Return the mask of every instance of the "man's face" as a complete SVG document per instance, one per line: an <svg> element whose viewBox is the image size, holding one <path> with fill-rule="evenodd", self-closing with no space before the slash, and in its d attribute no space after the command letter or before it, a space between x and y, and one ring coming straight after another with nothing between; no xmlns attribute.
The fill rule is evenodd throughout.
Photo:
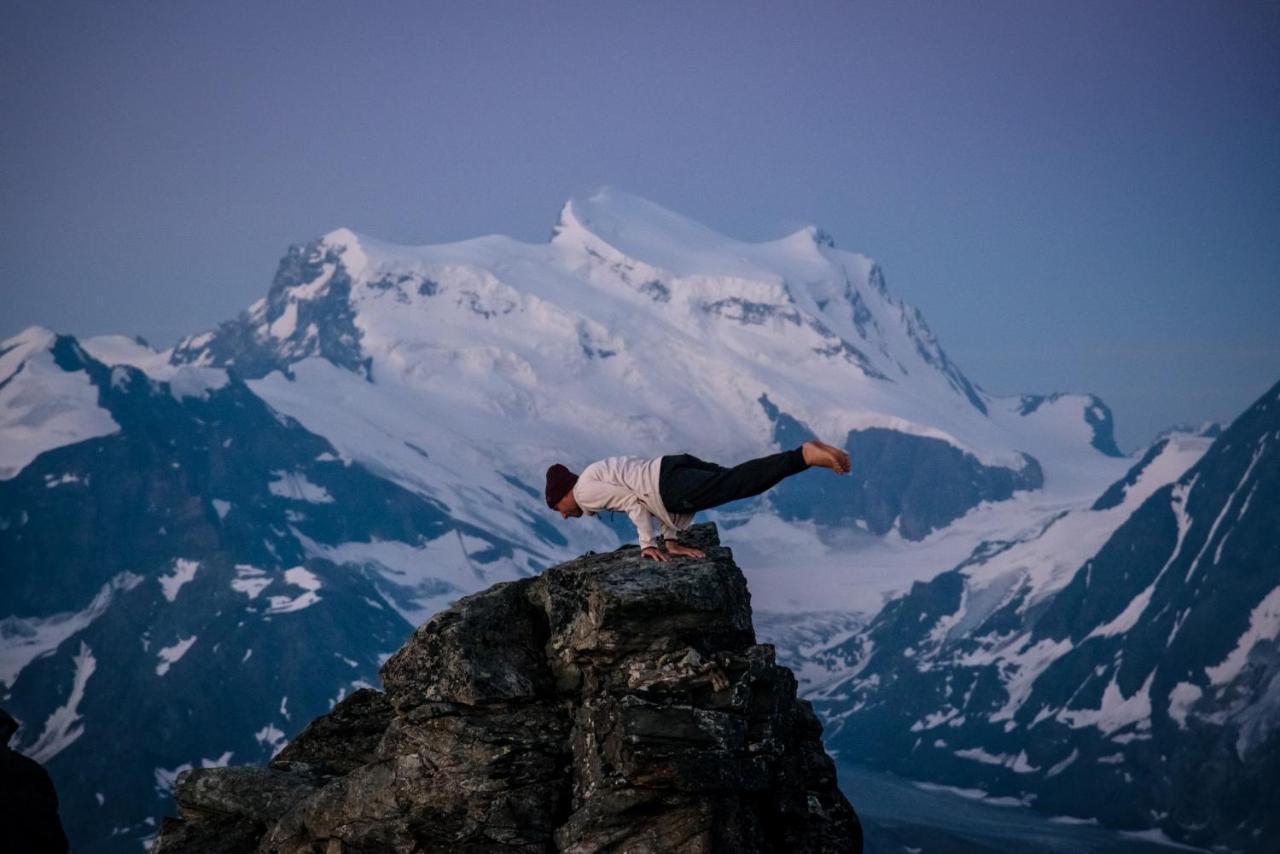
<svg viewBox="0 0 1280 854"><path fill-rule="evenodd" d="M563 518L579 517L583 515L583 511L578 505L574 497L572 489L555 505L555 509L560 512Z"/></svg>

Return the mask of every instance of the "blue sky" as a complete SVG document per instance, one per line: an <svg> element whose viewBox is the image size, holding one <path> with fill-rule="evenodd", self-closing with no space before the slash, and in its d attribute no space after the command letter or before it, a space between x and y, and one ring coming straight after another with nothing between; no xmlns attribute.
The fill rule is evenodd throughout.
<svg viewBox="0 0 1280 854"><path fill-rule="evenodd" d="M543 241L564 199L607 183L649 198L737 237L764 240L814 221L845 246L881 260L892 291L921 308L955 361L977 382L993 392L1095 391L1114 407L1122 445L1132 448L1171 422L1233 418L1280 374L1280 4L1188 2L1025 3L667 2L68 3L9 0L0 39L1 337L36 322L69 334L139 333L161 347L231 316L263 294L286 246L342 226L399 243L437 242L496 232Z"/></svg>

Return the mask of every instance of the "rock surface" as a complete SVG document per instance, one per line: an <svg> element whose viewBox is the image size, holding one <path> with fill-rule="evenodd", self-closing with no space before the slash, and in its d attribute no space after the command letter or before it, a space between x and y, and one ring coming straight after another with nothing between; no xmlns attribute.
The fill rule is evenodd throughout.
<svg viewBox="0 0 1280 854"><path fill-rule="evenodd" d="M562 563L537 577L499 585L460 601L422 626L381 669L385 692L359 691L313 722L266 768L218 768L187 771L174 792L182 818L164 820L155 852L453 852L858 852L862 846L859 819L837 787L834 765L821 746L821 727L807 702L797 700L793 674L774 663L773 648L755 643L747 584L710 524L690 530L685 541L703 548L707 557L655 565L632 547Z"/></svg>

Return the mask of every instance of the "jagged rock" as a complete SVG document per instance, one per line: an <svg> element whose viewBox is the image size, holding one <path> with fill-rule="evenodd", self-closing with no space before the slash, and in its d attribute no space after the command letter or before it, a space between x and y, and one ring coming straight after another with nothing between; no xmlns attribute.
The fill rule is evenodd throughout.
<svg viewBox="0 0 1280 854"><path fill-rule="evenodd" d="M173 794L181 812L182 822L166 819L154 850L158 854L192 851L208 854L250 850L267 828L320 786L324 779L306 765L296 769L242 767L189 770L180 775Z"/></svg>
<svg viewBox="0 0 1280 854"><path fill-rule="evenodd" d="M399 712L425 702L440 701L473 705L552 695L550 674L542 649L546 639L546 618L530 599L527 581L503 583L461 600L455 606L439 614L415 631L410 640L382 666L381 674L389 699Z"/></svg>
<svg viewBox="0 0 1280 854"><path fill-rule="evenodd" d="M581 557L526 580L502 584L462 600L421 627L381 668L386 694L361 690L315 721L265 769L203 769L182 775L176 792L183 819L164 822L156 850L168 853L248 850L276 854L354 851L439 852L860 852L861 830L853 810L837 787L834 765L821 746L821 728L808 703L797 699L793 675L775 663L771 646L756 645L746 582L711 525L699 525L687 534L708 556L659 566L631 547Z"/></svg>
<svg viewBox="0 0 1280 854"><path fill-rule="evenodd" d="M330 713L313 721L271 761L272 767L286 769L296 764L312 766L324 773L337 774L347 773L376 759L378 746L390 721L391 709L385 694L371 689L361 689L337 704Z"/></svg>

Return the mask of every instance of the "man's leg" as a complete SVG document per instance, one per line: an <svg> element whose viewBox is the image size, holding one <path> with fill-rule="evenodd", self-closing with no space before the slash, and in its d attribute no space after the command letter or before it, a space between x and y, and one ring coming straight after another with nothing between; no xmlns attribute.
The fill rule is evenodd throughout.
<svg viewBox="0 0 1280 854"><path fill-rule="evenodd" d="M718 506L736 500L761 494L785 478L809 467L804 458L801 448L791 450L747 461L731 468L726 468L685 455L664 458L661 471L659 489L664 505L672 513L690 513Z"/></svg>
<svg viewBox="0 0 1280 854"><path fill-rule="evenodd" d="M660 463L659 486L659 494L664 506L672 513L688 513L687 496L700 488L711 475L725 470L723 466L702 460L689 454L665 455Z"/></svg>

